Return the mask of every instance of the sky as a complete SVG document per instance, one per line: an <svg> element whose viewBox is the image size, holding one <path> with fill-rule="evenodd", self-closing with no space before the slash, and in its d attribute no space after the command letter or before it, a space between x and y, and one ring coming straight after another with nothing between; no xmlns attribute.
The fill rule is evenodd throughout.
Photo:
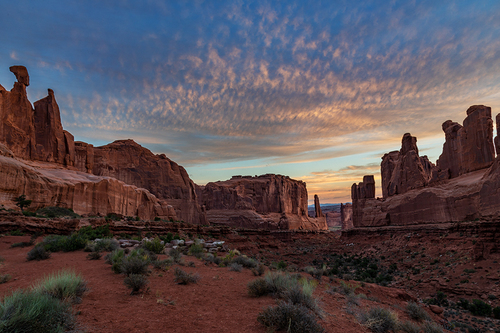
<svg viewBox="0 0 500 333"><path fill-rule="evenodd" d="M17 0L0 2L0 84L10 90L16 77L7 69L13 65L26 65L30 75L29 97L32 103L47 95L47 88L53 89L60 108L63 127L74 135L76 140L100 146L119 139L132 139L155 153L162 153L186 168L191 178L200 185L238 175L283 174L306 182L310 199L318 193L321 203L349 202L351 183L362 181L363 175L374 174L378 186L376 195L380 196L380 165L382 154L400 148L402 135L408 132L417 137L420 153L434 162L439 158L444 140L441 124L448 119L462 123L468 107L475 104L491 105L494 117L500 110L500 1L392 1L388 0L372 1L105 1L31 1Z"/></svg>

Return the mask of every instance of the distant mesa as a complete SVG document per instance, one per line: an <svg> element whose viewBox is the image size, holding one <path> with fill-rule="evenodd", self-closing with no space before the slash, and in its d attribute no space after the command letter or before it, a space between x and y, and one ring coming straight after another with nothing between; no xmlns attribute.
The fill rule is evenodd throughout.
<svg viewBox="0 0 500 333"><path fill-rule="evenodd" d="M89 214L105 215L113 213L125 216L138 216L143 219L152 219L156 217L179 220L194 224L203 224L207 223L269 229L302 229L327 230L325 217L307 218L307 195L306 184L280 175L265 175L253 177L237 176L226 182L210 183L201 188L192 181L184 168L162 154L157 155L131 140L118 140L101 147L75 140L72 134L64 130L60 118L60 112L53 89L48 89L48 95L32 105L27 97L26 88L29 84L29 74L24 66L10 66L17 80L10 92L0 85L0 203L9 208L13 208L12 198L25 194L34 201L30 208L35 209L47 206L59 206L72 209L80 215Z"/></svg>
<svg viewBox="0 0 500 333"><path fill-rule="evenodd" d="M497 135L493 141L493 121L491 115L491 108L483 105L473 105L467 111L467 116L461 125L450 120L445 121L442 126L445 136L443 151L435 165L428 160L427 156L419 156L416 138L407 133L403 136L401 150L388 153L383 156L381 166L382 188L383 199L376 199L372 190L372 182L373 176L365 176L362 183L352 185L353 217L353 227L362 227L454 222L478 219L500 218L500 203L498 190L500 186L500 157L495 157L495 144L498 156L500 139L498 134L500 118L497 114Z"/></svg>

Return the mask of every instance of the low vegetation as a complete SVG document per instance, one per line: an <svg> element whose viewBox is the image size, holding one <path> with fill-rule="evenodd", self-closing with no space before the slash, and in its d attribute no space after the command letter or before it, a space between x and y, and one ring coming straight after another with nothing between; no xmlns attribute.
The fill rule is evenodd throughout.
<svg viewBox="0 0 500 333"><path fill-rule="evenodd" d="M314 314L309 311L309 309L299 304L294 304L290 302L279 301L278 305L265 308L258 316L258 321L265 326L276 331L285 331L293 333L315 333L324 332L324 330L318 323Z"/></svg>
<svg viewBox="0 0 500 333"><path fill-rule="evenodd" d="M75 273L74 271L63 270L50 275L33 287L33 291L37 293L50 295L52 297L64 301L70 300L77 303L87 289L86 287L86 283L81 275Z"/></svg>
<svg viewBox="0 0 500 333"><path fill-rule="evenodd" d="M431 320L431 318L427 312L417 304L414 302L412 302L411 301L407 303L406 310L407 313L410 318L417 321Z"/></svg>
<svg viewBox="0 0 500 333"><path fill-rule="evenodd" d="M358 318L361 324L371 330L372 332L379 333L395 331L398 326L398 319L397 314L387 309L380 307L374 307L365 312L360 313L359 318Z"/></svg>
<svg viewBox="0 0 500 333"><path fill-rule="evenodd" d="M124 283L128 288L132 289L132 290L131 294L135 294L142 290L147 286L148 282L147 278L145 275L139 274L131 274L124 278Z"/></svg>
<svg viewBox="0 0 500 333"><path fill-rule="evenodd" d="M198 273L188 273L177 267L176 266L174 273L174 277L175 275L174 281L178 283L178 284L185 285L192 283L197 283L200 279L200 277Z"/></svg>

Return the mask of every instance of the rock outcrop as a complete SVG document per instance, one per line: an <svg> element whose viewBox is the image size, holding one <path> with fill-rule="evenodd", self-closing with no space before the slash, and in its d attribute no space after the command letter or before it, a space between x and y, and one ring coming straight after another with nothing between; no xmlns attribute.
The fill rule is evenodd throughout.
<svg viewBox="0 0 500 333"><path fill-rule="evenodd" d="M435 166L425 157L419 157L415 138L408 134L404 134L401 150L383 155L381 167L383 200L365 195L364 182L352 187L353 211L353 227L394 226L404 226L414 224L456 222L469 220L498 218L500 214L500 159L494 157L493 134L490 108L483 106L472 106L467 111L467 116L463 126L448 120L442 126L446 136L443 152Z"/></svg>
<svg viewBox="0 0 500 333"><path fill-rule="evenodd" d="M494 140L496 151L497 156L499 156L500 154L500 114L497 114L496 119L496 123L497 135Z"/></svg>
<svg viewBox="0 0 500 333"><path fill-rule="evenodd" d="M375 185L374 176L372 175L368 175L363 177L363 182L362 182L358 184L353 184L351 188L351 196L353 199L363 199L374 198L375 196Z"/></svg>
<svg viewBox="0 0 500 333"><path fill-rule="evenodd" d="M409 190L426 186L432 178L432 172L434 165L428 160L427 156L420 157L416 143L417 139L407 132L402 139L402 146L400 151L394 151L384 155L382 158L381 168L382 180L382 190L384 198L398 194L406 193ZM376 197L373 194L372 198Z"/></svg>
<svg viewBox="0 0 500 333"><path fill-rule="evenodd" d="M218 224L242 227L270 229L302 229L323 230L327 229L325 217L317 218L310 218L307 214L307 206L308 198L306 186L304 182L291 179L286 176L269 174L254 177L248 176L234 176L230 180L210 183L201 188L200 204L206 208L207 220L212 224Z"/></svg>
<svg viewBox="0 0 500 333"><path fill-rule="evenodd" d="M353 213L352 204L348 203L344 204L341 204L341 222L342 230L347 230L353 228Z"/></svg>
<svg viewBox="0 0 500 333"><path fill-rule="evenodd" d="M72 209L79 214L106 215L110 213L114 213L126 216L138 216L143 219L152 219L157 216L168 219L177 217L173 208L165 201L159 200L147 190L128 185L116 179L108 177L100 177L58 167L54 164L42 164L34 162L29 165L24 162L13 157L12 153L4 146L0 144L0 204L7 208L14 208L14 198L24 194L32 201L30 209L34 210L48 206L58 206Z"/></svg>
<svg viewBox="0 0 500 333"><path fill-rule="evenodd" d="M52 89L48 89L48 96L34 103L34 118L35 132L36 152L32 158L40 161L53 162L69 166L73 166L75 161L75 156L74 137L68 132L63 130L61 122L59 108Z"/></svg>
<svg viewBox="0 0 500 333"><path fill-rule="evenodd" d="M315 217L317 218L321 217L325 217L324 216L322 212L319 200L319 198L315 193L314 197L315 213Z"/></svg>

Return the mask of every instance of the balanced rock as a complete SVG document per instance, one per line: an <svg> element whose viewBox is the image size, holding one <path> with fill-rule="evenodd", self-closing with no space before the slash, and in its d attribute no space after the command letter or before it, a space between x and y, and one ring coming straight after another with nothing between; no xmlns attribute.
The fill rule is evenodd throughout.
<svg viewBox="0 0 500 333"><path fill-rule="evenodd" d="M29 86L29 75L27 70L25 66L12 66L8 69L16 76L16 79L17 81L25 86Z"/></svg>

